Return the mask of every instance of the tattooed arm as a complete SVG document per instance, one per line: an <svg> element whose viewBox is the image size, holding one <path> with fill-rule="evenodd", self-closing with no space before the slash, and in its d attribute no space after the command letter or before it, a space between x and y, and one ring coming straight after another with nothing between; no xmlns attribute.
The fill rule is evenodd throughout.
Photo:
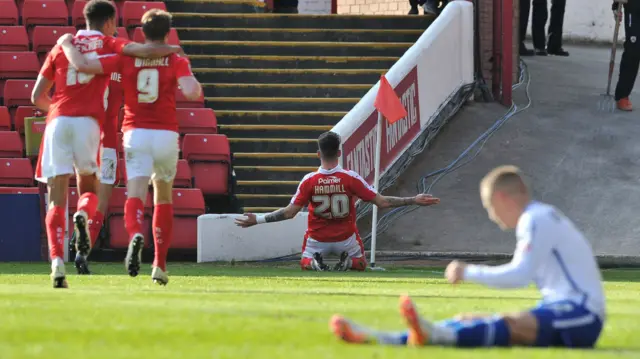
<svg viewBox="0 0 640 359"><path fill-rule="evenodd" d="M426 206L434 205L439 203L439 199L427 194L420 194L413 197L402 197L384 196L379 194L371 201L380 208L389 208L407 206L413 205Z"/></svg>
<svg viewBox="0 0 640 359"><path fill-rule="evenodd" d="M269 223L282 221L290 219L296 216L300 211L303 207L293 204L289 204L287 207L279 209L273 212L269 213L265 215L257 215L250 213L245 213L244 216L246 217L239 217L235 219L235 223L239 226L244 228L263 223Z"/></svg>

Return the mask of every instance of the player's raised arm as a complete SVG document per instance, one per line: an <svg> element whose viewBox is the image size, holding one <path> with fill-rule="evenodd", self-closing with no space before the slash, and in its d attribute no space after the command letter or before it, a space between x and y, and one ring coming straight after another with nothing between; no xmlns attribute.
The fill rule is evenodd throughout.
<svg viewBox="0 0 640 359"><path fill-rule="evenodd" d="M441 199L433 197L429 194L419 194L413 197L402 197L386 196L377 194L371 202L380 208L389 208L407 206L415 205L422 206L429 206L438 204Z"/></svg>
<svg viewBox="0 0 640 359"><path fill-rule="evenodd" d="M66 34L59 38L58 43L71 66L77 69L79 72L93 74L101 74L105 73L102 64L98 58L87 58L72 44L73 36L69 34Z"/></svg>
<svg viewBox="0 0 640 359"><path fill-rule="evenodd" d="M299 213L302 208L303 207L292 203L285 207L265 215L258 215L250 213L245 213L244 216L246 217L239 217L235 219L235 225L245 228L253 226L257 224L277 222L286 220L290 219L294 217Z"/></svg>

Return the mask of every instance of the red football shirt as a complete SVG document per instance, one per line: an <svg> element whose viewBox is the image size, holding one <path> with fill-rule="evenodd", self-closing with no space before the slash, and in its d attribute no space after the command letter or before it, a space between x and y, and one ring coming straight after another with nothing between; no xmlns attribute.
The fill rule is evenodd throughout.
<svg viewBox="0 0 640 359"><path fill-rule="evenodd" d="M46 123L59 116L81 117L91 117L97 120L100 125L104 123L105 114L104 95L109 83L110 74L98 75L79 73L70 65L61 47L56 45L47 56L40 73L45 78L55 83L55 90ZM87 30L80 30L74 37L73 43L80 52L91 57L100 57L122 52L122 50L129 41L106 36L97 31Z"/></svg>
<svg viewBox="0 0 640 359"><path fill-rule="evenodd" d="M370 186L354 171L344 170L339 166L330 170L320 169L316 172L310 173L304 177L291 201L293 205L303 206L308 205L309 210L307 236L320 242L337 242L345 240L357 232L355 204L358 198L367 201L373 200L378 193Z"/></svg>
<svg viewBox="0 0 640 359"><path fill-rule="evenodd" d="M103 127L102 140L102 144L104 148L108 148L117 149L117 143L118 119L123 100L123 91L121 81L121 75L115 72L110 75L110 81L109 86L105 94L106 106L107 106L105 122Z"/></svg>
<svg viewBox="0 0 640 359"><path fill-rule="evenodd" d="M123 132L135 128L141 128L173 131L178 132L178 121L176 115L176 105L175 96L178 86L177 80L182 77L193 76L188 59L175 54L166 57L153 59L134 58L125 56L107 57L101 59L104 73L117 72L121 74L125 100L125 111L122 129Z"/></svg>

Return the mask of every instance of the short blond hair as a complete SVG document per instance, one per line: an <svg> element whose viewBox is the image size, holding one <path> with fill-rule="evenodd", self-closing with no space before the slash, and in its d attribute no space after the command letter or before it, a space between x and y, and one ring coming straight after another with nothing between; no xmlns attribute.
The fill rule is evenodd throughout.
<svg viewBox="0 0 640 359"><path fill-rule="evenodd" d="M488 200L492 197L494 192L498 191L506 193L510 195L529 195L529 189L524 179L524 177L521 171L518 167L511 165L504 165L493 169L483 178L480 184L480 190L484 200Z"/></svg>

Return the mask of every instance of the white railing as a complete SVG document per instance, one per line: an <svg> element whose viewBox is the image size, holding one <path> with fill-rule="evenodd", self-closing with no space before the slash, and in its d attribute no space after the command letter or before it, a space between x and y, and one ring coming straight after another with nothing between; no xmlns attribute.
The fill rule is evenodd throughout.
<svg viewBox="0 0 640 359"><path fill-rule="evenodd" d="M466 1L454 1L449 4L438 18L388 72L385 76L399 95L408 112L407 117L393 124L383 126L381 160L381 176L397 161L413 142L432 121L437 110L462 87L474 81L473 70L473 5ZM198 262L266 259L294 254L300 252L306 225L306 213L301 213L293 220L272 224L266 224L248 229L241 229L233 224L234 215L203 215L198 218ZM358 172L371 184L373 181L377 115L373 105L378 87L377 83L332 130L342 136L343 166Z"/></svg>

